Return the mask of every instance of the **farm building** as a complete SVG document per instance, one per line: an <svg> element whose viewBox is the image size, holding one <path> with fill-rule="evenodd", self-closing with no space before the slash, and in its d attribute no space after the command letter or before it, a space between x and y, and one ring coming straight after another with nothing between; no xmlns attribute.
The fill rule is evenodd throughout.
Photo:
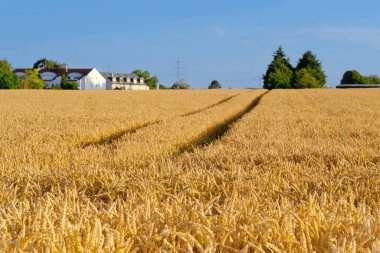
<svg viewBox="0 0 380 253"><path fill-rule="evenodd" d="M39 70L39 75L41 79L45 82L47 88L51 88L55 86L59 86L61 82L63 75L66 75L68 81L77 82L79 90L110 90L114 89L129 90L149 90L149 86L145 84L144 79L137 76L133 74L128 74L99 72L96 68L88 69L71 69L68 68L64 69L43 69ZM13 71L20 79L24 76L26 69L17 69Z"/></svg>

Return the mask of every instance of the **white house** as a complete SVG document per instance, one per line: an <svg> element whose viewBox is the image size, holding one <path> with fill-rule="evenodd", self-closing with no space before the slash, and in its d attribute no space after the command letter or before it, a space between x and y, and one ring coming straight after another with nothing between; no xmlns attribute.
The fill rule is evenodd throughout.
<svg viewBox="0 0 380 253"><path fill-rule="evenodd" d="M47 88L51 88L54 86L58 86L61 84L62 76L66 75L68 81L77 82L79 90L110 90L114 89L125 90L149 90L149 86L144 83L144 79L140 78L133 74L128 74L99 72L96 68L88 69L69 69L43 69L39 70L39 75L41 79L45 82ZM21 79L24 75L26 69L17 69L13 72Z"/></svg>
<svg viewBox="0 0 380 253"><path fill-rule="evenodd" d="M149 86L145 83L143 78L139 78L137 75L133 74L117 73L105 72L101 72L102 76L106 79L107 83L107 87L112 87L109 89L126 90L149 90Z"/></svg>

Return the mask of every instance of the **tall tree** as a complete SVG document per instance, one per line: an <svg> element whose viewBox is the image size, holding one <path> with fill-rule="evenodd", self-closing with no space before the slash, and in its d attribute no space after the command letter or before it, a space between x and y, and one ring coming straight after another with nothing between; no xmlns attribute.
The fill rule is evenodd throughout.
<svg viewBox="0 0 380 253"><path fill-rule="evenodd" d="M21 80L21 81L20 85L22 89L42 89L46 86L45 85L44 81L39 78L39 74L37 70L38 69L30 69L32 70L27 70L26 69L25 74Z"/></svg>
<svg viewBox="0 0 380 253"><path fill-rule="evenodd" d="M295 70L296 73L300 73L304 75L306 73L305 71L301 72L299 71L306 68L309 75L310 74L314 77L317 82L318 86L313 88L320 88L325 86L326 82L326 75L322 68L322 64L321 63L317 58L311 51L306 51L303 55L299 61ZM298 83L301 81L299 80L295 80L294 83ZM298 75L299 78L302 75ZM316 84L312 84L313 87Z"/></svg>
<svg viewBox="0 0 380 253"><path fill-rule="evenodd" d="M283 88L291 88L293 77L293 68L289 60L281 47L280 46L274 54L272 62L268 66L266 73L263 77L264 81L264 88L268 89Z"/></svg>
<svg viewBox="0 0 380 253"><path fill-rule="evenodd" d="M66 64L64 63L60 63L56 61L52 60L49 60L45 58L42 58L34 63L33 66L34 69L44 69L42 68L51 69L58 69L65 68Z"/></svg>
<svg viewBox="0 0 380 253"><path fill-rule="evenodd" d="M214 80L210 83L210 84L208 88L209 89L221 89L222 87L220 83L218 82L220 81Z"/></svg>
<svg viewBox="0 0 380 253"><path fill-rule="evenodd" d="M19 80L16 74L14 73L13 73L11 64L5 59L1 60L0 61L0 89L15 89L19 88Z"/></svg>
<svg viewBox="0 0 380 253"><path fill-rule="evenodd" d="M292 88L293 75L293 71L286 66L285 63L281 62L282 63L278 63L278 65L273 69L275 70L270 72L268 77L267 78L267 82L268 86L264 86L264 88L269 89L287 89Z"/></svg>

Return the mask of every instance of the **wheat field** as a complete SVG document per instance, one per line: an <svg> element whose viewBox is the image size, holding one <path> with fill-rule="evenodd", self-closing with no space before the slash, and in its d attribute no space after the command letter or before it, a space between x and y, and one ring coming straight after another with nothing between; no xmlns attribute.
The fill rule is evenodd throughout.
<svg viewBox="0 0 380 253"><path fill-rule="evenodd" d="M129 92L0 91L0 223L0 252L380 252L380 90L322 90L248 90Z"/></svg>

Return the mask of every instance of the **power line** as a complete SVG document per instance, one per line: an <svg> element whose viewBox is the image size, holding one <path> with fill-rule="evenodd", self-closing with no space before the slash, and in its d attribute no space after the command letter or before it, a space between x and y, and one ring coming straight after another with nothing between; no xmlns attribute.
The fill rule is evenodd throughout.
<svg viewBox="0 0 380 253"><path fill-rule="evenodd" d="M181 61L179 57L178 57L174 64L174 67L172 68L173 74L176 78L175 82L178 82L184 79L184 65L182 61Z"/></svg>

